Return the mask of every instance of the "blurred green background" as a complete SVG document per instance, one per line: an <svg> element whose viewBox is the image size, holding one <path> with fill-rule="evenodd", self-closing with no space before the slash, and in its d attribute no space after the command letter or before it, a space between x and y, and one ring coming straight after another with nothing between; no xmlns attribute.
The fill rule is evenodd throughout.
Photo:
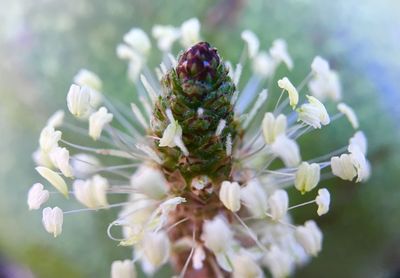
<svg viewBox="0 0 400 278"><path fill-rule="evenodd" d="M325 235L323 252L307 266L296 272L295 277L400 277L400 192L398 185L400 178L400 2L396 0L322 0L318 1L304 0L264 1L259 0L205 1L148 1L40 0L30 1L16 0L10 1L0 0L0 221L0 260L3 267L12 265L31 270L36 277L50 278L77 277L109 277L110 261L130 257L130 249L118 248L105 234L106 224L115 216L115 212L87 213L66 216L63 235L55 240L45 233L40 222L40 212L29 212L26 203L27 189L38 179L30 154L36 149L38 135L48 116L60 107L65 108L65 96L74 74L83 66L99 74L110 97L123 101L132 99L135 87L126 79L126 64L115 56L115 48L124 34L135 25L149 32L153 24L171 24L177 26L190 17L198 17L202 23L202 34L205 39L218 47L224 57L234 60L238 58L242 47L240 32L248 27L260 36L262 48L267 49L274 38L286 39L296 67L288 76L296 83L302 80L307 73L313 57L318 54L328 59L341 76L345 101L354 107L360 118L361 126L369 138L369 158L372 164L372 177L367 184L350 184L335 179L329 182L333 202L331 212L318 220ZM343 145L352 134L349 124L342 121L308 139L301 144L311 144L316 147L303 153L305 159ZM304 209L294 217L299 221L312 214L312 210ZM159 57L155 56L150 61L155 65ZM60 204L61 200L56 199L50 205ZM159 277L167 275L163 271Z"/></svg>

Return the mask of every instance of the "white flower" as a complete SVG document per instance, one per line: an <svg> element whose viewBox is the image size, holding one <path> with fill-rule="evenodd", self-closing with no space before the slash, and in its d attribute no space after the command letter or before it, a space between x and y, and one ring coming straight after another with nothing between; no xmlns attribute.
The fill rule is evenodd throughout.
<svg viewBox="0 0 400 278"><path fill-rule="evenodd" d="M158 41L158 47L161 51L168 52L170 51L173 44L180 36L180 30L177 28L173 26L168 25L168 26L159 25L155 25L152 29L152 34L154 38Z"/></svg>
<svg viewBox="0 0 400 278"><path fill-rule="evenodd" d="M308 87L312 95L323 101L329 98L335 101L339 101L342 95L342 91L340 83L338 74L334 71L330 71L322 75L321 74L317 75L308 83Z"/></svg>
<svg viewBox="0 0 400 278"><path fill-rule="evenodd" d="M300 120L311 126L315 128L321 128L321 124L326 125L330 123L330 119L325 107L318 99L312 96L307 96L309 102L305 104L303 104L298 110L297 108L299 119Z"/></svg>
<svg viewBox="0 0 400 278"><path fill-rule="evenodd" d="M56 147L50 152L49 156L52 162L62 173L65 177L73 177L72 170L72 168L69 163L70 158L69 153L69 152L66 148Z"/></svg>
<svg viewBox="0 0 400 278"><path fill-rule="evenodd" d="M307 253L313 256L317 256L320 251L321 251L322 247L322 240L323 236L320 230L316 224L313 220L310 220L305 222L304 226L298 226L296 229L295 235L297 240L305 250Z"/></svg>
<svg viewBox="0 0 400 278"><path fill-rule="evenodd" d="M357 172L353 164L353 162L352 157L348 154L343 154L339 157L335 156L331 158L331 165L332 173L336 176L340 177L341 179L346 180L352 181L353 179L357 174Z"/></svg>
<svg viewBox="0 0 400 278"><path fill-rule="evenodd" d="M289 95L289 99L291 107L294 109L298 103L299 99L299 96L297 90L287 77L281 78L283 79L278 80L278 86L282 89L287 91Z"/></svg>
<svg viewBox="0 0 400 278"><path fill-rule="evenodd" d="M293 259L288 253L281 250L278 246L275 245L274 244L266 254L264 259L267 266L271 273L274 278L282 278L287 277L292 273L294 266Z"/></svg>
<svg viewBox="0 0 400 278"><path fill-rule="evenodd" d="M317 186L318 183L320 179L320 168L319 164L314 163L310 164L306 162L302 162L298 168L298 169L295 176L295 185L296 189L300 191L303 194L310 191Z"/></svg>
<svg viewBox="0 0 400 278"><path fill-rule="evenodd" d="M288 196L286 191L284 190L279 189L275 191L274 191L272 195L269 197L268 201L271 217L274 221L277 221L281 219L286 215L288 208Z"/></svg>
<svg viewBox="0 0 400 278"><path fill-rule="evenodd" d="M349 106L344 103L339 103L337 106L337 108L340 112L344 114L354 129L358 129L359 125L358 119L353 109Z"/></svg>
<svg viewBox="0 0 400 278"><path fill-rule="evenodd" d="M71 164L73 171L73 175L78 178L86 178L90 176L95 172L98 170L101 165L100 162L97 157L84 153L80 153L75 155L74 155L72 159Z"/></svg>
<svg viewBox="0 0 400 278"><path fill-rule="evenodd" d="M63 110L58 110L49 118L46 125L54 128L58 127L62 125L64 119L65 113Z"/></svg>
<svg viewBox="0 0 400 278"><path fill-rule="evenodd" d="M99 139L100 136L103 129L105 125L111 122L113 118L113 116L110 112L109 114L107 110L105 107L101 107L97 112L95 112L90 116L89 121L89 135L95 140Z"/></svg>
<svg viewBox="0 0 400 278"><path fill-rule="evenodd" d="M204 245L215 254L226 253L230 249L233 238L232 230L231 229L223 218L219 216L215 216L212 220L205 220L203 226L203 230L201 238L204 242Z"/></svg>
<svg viewBox="0 0 400 278"><path fill-rule="evenodd" d="M159 200L166 196L167 190L167 182L163 174L158 170L150 166L143 165L133 174L130 180L130 183L135 190L139 193L143 194L152 199Z"/></svg>
<svg viewBox="0 0 400 278"><path fill-rule="evenodd" d="M107 198L106 194L109 187L108 180L98 175L94 175L91 179L85 181L83 180L75 180L73 184L73 188L74 194L77 200L84 205L89 208L95 208L104 207L108 206Z"/></svg>
<svg viewBox="0 0 400 278"><path fill-rule="evenodd" d="M114 261L111 266L111 278L135 278L137 277L135 268L134 263L130 260L125 260L123 261Z"/></svg>
<svg viewBox="0 0 400 278"><path fill-rule="evenodd" d="M254 73L260 76L265 78L270 76L274 70L275 66L274 62L270 56L265 52L264 51L260 51L254 58L252 62L252 66Z"/></svg>
<svg viewBox="0 0 400 278"><path fill-rule="evenodd" d="M46 126L41 132L39 139L39 143L40 147L41 150L47 153L51 151L53 148L58 147L58 141L61 139L62 133L61 131L57 131L51 126Z"/></svg>
<svg viewBox="0 0 400 278"><path fill-rule="evenodd" d="M91 90L90 88L85 86L81 87L77 85L73 84L72 84L68 92L67 97L67 105L69 110L71 114L78 118L85 118L90 111L90 106Z"/></svg>
<svg viewBox="0 0 400 278"><path fill-rule="evenodd" d="M147 262L151 264L153 268L157 268L166 263L169 258L170 254L170 242L166 233L164 232L154 232L148 233L144 236L142 243L142 250L145 258Z"/></svg>
<svg viewBox="0 0 400 278"><path fill-rule="evenodd" d="M180 30L181 34L181 41L182 45L186 48L188 48L197 43L201 40L200 35L200 23L198 19L196 18L192 18L182 23Z"/></svg>
<svg viewBox="0 0 400 278"><path fill-rule="evenodd" d="M330 71L330 67L328 61L319 56L316 56L313 60L311 66L311 68L313 72L315 75L319 75L326 76Z"/></svg>
<svg viewBox="0 0 400 278"><path fill-rule="evenodd" d="M300 163L301 159L299 147L298 146L296 142L296 141L294 141L283 134L278 136L275 140L275 141L271 146L273 153L281 158L286 166L288 167L292 167L296 166Z"/></svg>
<svg viewBox="0 0 400 278"><path fill-rule="evenodd" d="M35 210L39 209L42 204L46 202L49 198L49 191L43 189L43 185L39 183L35 183L30 189L28 193L28 197L27 201L29 208L29 210Z"/></svg>
<svg viewBox="0 0 400 278"><path fill-rule="evenodd" d="M135 51L139 54L145 56L147 56L151 48L151 43L149 38L146 33L142 30L138 28L132 28L129 32L124 35L124 42L130 46Z"/></svg>
<svg viewBox="0 0 400 278"><path fill-rule="evenodd" d="M45 167L39 166L35 168L36 171L51 184L60 192L67 198L68 198L68 188L63 178L57 173Z"/></svg>
<svg viewBox="0 0 400 278"><path fill-rule="evenodd" d="M255 57L258 52L260 44L259 41L258 37L251 31L249 30L244 30L241 34L241 38L246 42L247 46L248 54L251 59Z"/></svg>
<svg viewBox="0 0 400 278"><path fill-rule="evenodd" d="M203 268L203 262L206 258L206 254L203 247L199 244L195 247L192 260L192 264L194 269L198 270Z"/></svg>
<svg viewBox="0 0 400 278"><path fill-rule="evenodd" d="M42 211L42 222L44 227L48 233L51 233L56 237L61 234L62 230L63 218L63 212L60 208L56 207L53 208L47 207Z"/></svg>
<svg viewBox="0 0 400 278"><path fill-rule="evenodd" d="M267 112L264 116L262 123L262 128L265 141L268 144L272 144L279 135L284 134L286 133L287 120L285 115L281 114L276 117L271 113Z"/></svg>
<svg viewBox="0 0 400 278"><path fill-rule="evenodd" d="M252 260L249 256L245 255L239 255L234 257L232 264L233 264L233 278L259 278L264 277L262 270L258 264Z"/></svg>
<svg viewBox="0 0 400 278"><path fill-rule="evenodd" d="M354 146L358 146L361 152L365 155L366 155L367 151L367 139L365 135L362 131L357 131L354 135L354 136L350 138L349 142L349 146ZM355 147L351 147L353 148Z"/></svg>
<svg viewBox="0 0 400 278"><path fill-rule="evenodd" d="M320 216L327 213L329 211L330 201L330 194L328 190L324 188L318 190L318 195L315 200L318 207L317 214Z"/></svg>
<svg viewBox="0 0 400 278"><path fill-rule="evenodd" d="M219 194L219 198L224 205L225 207L234 212L235 212L239 210L241 205L240 202L240 185L236 182L223 181L220 188Z"/></svg>
<svg viewBox="0 0 400 278"><path fill-rule="evenodd" d="M180 149L185 156L189 156L189 153L182 140L182 129L178 122L173 119L171 115L170 120L171 122L164 131L162 137L159 142L159 146L162 147L168 147L172 148L176 146ZM172 115L171 111L168 113Z"/></svg>
<svg viewBox="0 0 400 278"><path fill-rule="evenodd" d="M73 80L77 85L82 86L86 86L96 91L101 91L102 87L102 82L100 78L94 73L93 72L86 69L80 69L78 73L74 76Z"/></svg>
<svg viewBox="0 0 400 278"><path fill-rule="evenodd" d="M246 186L241 188L241 199L247 208L251 213L255 217L264 217L268 207L268 202L267 195L265 191L261 185L258 180L255 179L248 181Z"/></svg>
<svg viewBox="0 0 400 278"><path fill-rule="evenodd" d="M274 41L273 42L272 46L270 49L270 54L273 59L274 59L276 64L278 64L281 62L285 63L285 64L290 71L293 67L293 62L287 50L287 46L286 42L282 39L278 39Z"/></svg>

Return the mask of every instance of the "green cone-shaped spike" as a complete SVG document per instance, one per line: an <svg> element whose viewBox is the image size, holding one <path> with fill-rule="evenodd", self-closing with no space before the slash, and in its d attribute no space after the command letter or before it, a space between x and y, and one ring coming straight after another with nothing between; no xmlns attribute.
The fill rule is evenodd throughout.
<svg viewBox="0 0 400 278"><path fill-rule="evenodd" d="M214 183L218 183L229 178L232 166L232 157L226 153L227 139L233 142L238 133L238 127L234 119L233 107L230 102L235 89L234 84L228 74L228 70L222 61L216 49L212 47L206 42L200 42L189 49L180 56L177 66L169 71L161 80L163 93L156 102L152 127L155 136L162 137L164 131L170 122L166 114L166 109L171 109L173 116L182 128L182 139L189 152L188 156L184 155L178 147L159 147L156 141L157 148L164 159L163 169L168 179L176 184L178 178L185 182L182 186L188 185L194 177L204 175L209 177ZM215 134L221 119L227 123L219 136Z"/></svg>

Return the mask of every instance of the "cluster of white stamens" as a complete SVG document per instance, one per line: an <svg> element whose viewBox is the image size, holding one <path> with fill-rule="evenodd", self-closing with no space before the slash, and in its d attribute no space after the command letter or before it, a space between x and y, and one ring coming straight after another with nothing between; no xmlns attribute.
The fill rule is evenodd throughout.
<svg viewBox="0 0 400 278"><path fill-rule="evenodd" d="M157 80L177 63L170 51L177 40L186 48L200 40L200 25L198 19L190 19L178 27L156 25L151 32L164 55L163 62L153 72L145 65L152 46L151 40L143 30L134 28L124 36L124 43L117 47L118 57L129 60L129 75L137 87L140 103L131 105L133 117L128 117L125 108L116 109L101 92L103 83L97 75L87 70L82 70L76 75L67 95L67 105L71 115L88 125L88 136L102 144L104 148L82 146L66 140L59 128L67 128L81 135L85 129L65 122L63 111L56 111L40 134L39 148L34 154L38 173L67 198L72 195L87 208L64 212L58 207L43 209L43 224L47 232L57 236L61 234L64 215L75 212L123 207L118 217L108 228L109 237L125 246L133 246L135 251L133 260L112 262L111 278L135 277L135 262L140 261L145 272L151 274L168 261L174 249L185 248L191 251L179 277L184 276L191 263L194 270L201 270L210 260L223 271L232 272L233 277L263 277L262 267L268 268L273 277L284 277L292 273L296 267L305 264L311 256L317 256L322 247L322 233L314 221L310 220L299 226L293 225L288 211L309 204L317 204L316 213L320 216L329 212L330 196L328 189L320 188L312 200L296 205L291 204L286 189L293 186L302 194L311 194L331 168L332 174L345 180L360 182L369 178L370 167L366 158L367 144L364 134L359 130L350 140L346 153L341 150L307 161L302 161L298 138L314 129L321 129L344 114L355 130L359 127L356 115L348 105L341 103L336 106L340 114L330 117L322 101L327 99L338 101L342 97L337 73L331 70L327 61L317 56L312 63L311 71L297 88L287 77L274 81L275 69L284 63L289 70L294 66L283 39L274 41L269 51L260 50L260 42L256 35L247 29L241 34L245 44L244 54L235 68L227 61L231 77L238 89L231 102L235 106L236 118L245 132L243 142L238 142L228 135L225 152L234 160L231 180L222 181L217 192L206 187L208 176L196 177L192 183L195 190L216 194L228 213L233 214L230 220L223 213L203 221L201 235L194 235L172 243L168 236L169 231L190 220L189 216L174 223L169 222L170 215L188 200L169 192L168 184L159 166L164 160L154 149L154 145L179 149L186 157L191 155L182 140L182 128L167 108L169 123L161 138L146 136L145 132L151 126L152 110L155 98L162 94ZM49 199L50 193L39 183L35 183L28 193L28 205L31 210L39 209ZM256 96L266 81L275 83L268 87L277 89L279 98L274 109L259 119L257 113L271 93L264 89ZM241 72L246 69L246 56L254 73L245 85L240 85ZM127 194L129 199L122 203L111 203L107 194ZM221 118L214 136L220 136L227 122ZM122 226L122 238L113 237L115 226ZM271 163L278 158L282 163L281 168L271 168ZM121 164L107 165L107 157L112 157ZM302 94L306 84L311 95ZM196 113L200 116L204 113L200 107ZM115 121L120 128L112 126ZM213 254L213 258L207 258L209 253ZM241 244L244 237L247 245Z"/></svg>

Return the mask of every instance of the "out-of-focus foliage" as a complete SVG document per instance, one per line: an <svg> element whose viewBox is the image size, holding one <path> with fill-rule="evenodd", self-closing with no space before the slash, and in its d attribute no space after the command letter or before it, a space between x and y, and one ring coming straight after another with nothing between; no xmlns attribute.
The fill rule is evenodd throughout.
<svg viewBox="0 0 400 278"><path fill-rule="evenodd" d="M135 88L126 78L126 65L115 56L115 46L132 26L138 26L149 32L153 23L177 25L195 15L203 24L202 33L205 39L218 47L223 56L232 60L239 59L243 46L239 36L242 29L249 28L260 36L262 48L267 49L273 39L281 37L287 40L296 65L292 73L281 71L297 83L307 75L312 58L317 54L327 57L342 77L345 101L352 105L360 117L361 126L369 138L369 156L373 169L371 180L366 184L350 184L335 179L325 183L332 190L333 204L331 212L318 220L322 227L325 237L323 253L308 266L296 273L296 277L375 277L395 275L400 266L400 191L398 187L400 158L399 154L400 86L400 55L398 47L400 40L400 4L397 0L367 1L346 0L332 1L291 0L281 1L244 0L200 1L131 1L125 0L101 1L1 0L0 5L0 17L4 21L0 26L0 185L0 256L29 267L39 277L108 277L110 262L115 259L122 259L131 255L129 249L118 247L105 234L106 225L116 215L114 211L78 214L66 216L63 235L55 240L46 235L40 223L40 213L28 211L25 202L27 189L37 178L29 155L36 149L38 133L50 114L60 107L65 107L65 95L73 76L79 68L86 67L102 76L108 97L124 102L134 98ZM351 135L351 127L342 120L323 132L314 132L302 142L316 147L301 155L305 158L322 154L346 144L343 140ZM304 215L315 213L313 208L305 208L294 217L301 222ZM149 62L155 66L160 56L154 55ZM61 199L52 198L51 205L63 203Z"/></svg>

